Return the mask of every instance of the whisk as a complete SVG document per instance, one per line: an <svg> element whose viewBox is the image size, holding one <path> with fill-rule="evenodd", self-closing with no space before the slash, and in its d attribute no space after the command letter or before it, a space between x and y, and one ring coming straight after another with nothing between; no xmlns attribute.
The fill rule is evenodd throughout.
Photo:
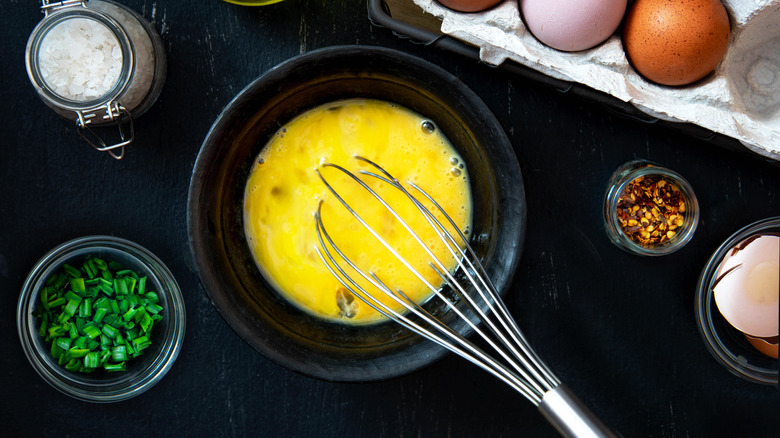
<svg viewBox="0 0 780 438"><path fill-rule="evenodd" d="M408 269L433 292L433 296L443 301L452 312L482 338L500 359L491 355L442 322L410 298L401 290L393 290L373 272L365 272L338 247L326 230L321 217L322 201L314 217L320 246L315 250L329 270L345 288L375 310L412 331L461 356L499 379L521 394L537 407L546 419L565 437L618 437L603 423L557 378L532 349L504 304L478 258L466 238L443 208L427 193L412 182L407 182L408 189L384 169L367 158L356 156L356 159L369 165L368 170L361 170L357 173L383 182L405 194L423 216L458 263L459 279L455 276L422 240L417 232L374 190L362 179L345 168L333 163L323 163L320 168L329 167L342 172L376 198L431 258L430 265L454 294L445 294L442 288L432 284L410 263L388 244L381 234L367 223L339 194L317 168L317 174L335 197L358 222ZM400 306L389 306L377 294L384 294ZM456 306L456 300L466 303L466 310ZM437 210L449 228L433 214ZM355 274L362 277L364 281L354 278ZM432 211L426 204L433 205ZM374 288L366 287L369 282Z"/></svg>

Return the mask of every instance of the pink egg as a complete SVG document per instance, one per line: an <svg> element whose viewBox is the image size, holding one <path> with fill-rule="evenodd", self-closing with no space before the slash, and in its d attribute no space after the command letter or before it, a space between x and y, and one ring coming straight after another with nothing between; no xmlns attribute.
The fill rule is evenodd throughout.
<svg viewBox="0 0 780 438"><path fill-rule="evenodd" d="M720 312L731 325L746 334L756 337L772 337L778 335L778 308L780 293L780 236L763 235L756 238L750 238L736 246L737 250L730 251L725 257L719 268L716 281L713 288L715 300Z"/></svg>
<svg viewBox="0 0 780 438"><path fill-rule="evenodd" d="M553 48L564 51L578 51L592 48L606 40L618 28L626 10L627 0L518 0L526 25L534 36L543 43Z"/></svg>

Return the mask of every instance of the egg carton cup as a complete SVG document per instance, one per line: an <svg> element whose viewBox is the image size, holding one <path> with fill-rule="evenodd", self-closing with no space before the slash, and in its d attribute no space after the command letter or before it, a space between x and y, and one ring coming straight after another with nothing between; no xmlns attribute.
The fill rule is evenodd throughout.
<svg viewBox="0 0 780 438"><path fill-rule="evenodd" d="M723 0L729 16L731 29L728 51L714 72L702 80L688 86L671 87L654 84L641 77L629 63L622 46L620 32L614 34L601 44L591 49L577 52L558 51L539 42L525 26L516 0L506 0L492 9L479 13L461 13L443 7L434 0L413 0L416 5L441 20L441 32L463 42L478 47L480 61L496 66L510 60L559 80L580 83L629 103L648 115L665 121L691 123L738 140L747 148L763 156L780 161L780 0Z"/></svg>

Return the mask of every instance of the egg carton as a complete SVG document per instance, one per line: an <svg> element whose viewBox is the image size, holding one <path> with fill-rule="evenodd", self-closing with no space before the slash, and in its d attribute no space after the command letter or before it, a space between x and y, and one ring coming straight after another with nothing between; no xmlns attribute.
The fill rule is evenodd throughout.
<svg viewBox="0 0 780 438"><path fill-rule="evenodd" d="M564 83L581 84L609 95L653 118L671 122L695 124L712 132L735 139L747 148L771 160L780 161L780 0L723 0L732 24L728 50L713 74L691 85L679 87L661 86L648 81L638 74L628 62L618 32L593 49L576 52L564 52L553 49L539 42L524 25L517 0L506 0L495 7L480 13L461 13L445 8L434 0L411 0L417 7L439 20L441 33L478 49L478 56L481 61L494 66L504 66L508 59Z"/></svg>

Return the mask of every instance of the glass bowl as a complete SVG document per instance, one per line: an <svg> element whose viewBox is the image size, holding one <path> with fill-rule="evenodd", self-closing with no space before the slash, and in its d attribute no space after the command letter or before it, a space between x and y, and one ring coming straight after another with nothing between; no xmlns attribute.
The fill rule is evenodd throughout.
<svg viewBox="0 0 780 438"><path fill-rule="evenodd" d="M695 302L695 312L698 328L707 348L716 360L732 373L748 381L761 384L778 385L778 361L761 353L750 344L742 333L727 322L718 309L714 298L713 287L717 278L718 269L724 257L735 245L749 237L759 234L780 234L780 216L765 219L746 226L729 237L713 254L705 266L698 281Z"/></svg>
<svg viewBox="0 0 780 438"><path fill-rule="evenodd" d="M658 256L670 254L685 246L691 239L697 227L699 219L699 210L698 201L690 184L678 173L649 161L641 160L635 160L624 164L617 169L610 178L604 200L604 217L608 238L618 247L630 253L646 256ZM630 183L640 178L657 177L676 186L685 204L685 211L682 224L676 227L672 238L656 243L642 244L632 238L625 232L618 216L618 206L620 198Z"/></svg>
<svg viewBox="0 0 780 438"><path fill-rule="evenodd" d="M54 248L37 262L24 283L17 307L17 328L24 352L37 373L49 384L63 393L77 399L93 402L114 402L129 399L144 392L160 381L174 363L181 349L185 331L185 306L179 287L169 270L156 256L144 248L132 242L112 236L87 236L68 241ZM33 315L40 291L48 278L66 263L77 266L89 255L120 263L125 268L147 277L147 289L157 292L164 317L153 327L150 346L141 356L126 361L127 371L112 373L97 370L90 373L71 372L60 366L50 353L50 345L38 335L39 319Z"/></svg>

